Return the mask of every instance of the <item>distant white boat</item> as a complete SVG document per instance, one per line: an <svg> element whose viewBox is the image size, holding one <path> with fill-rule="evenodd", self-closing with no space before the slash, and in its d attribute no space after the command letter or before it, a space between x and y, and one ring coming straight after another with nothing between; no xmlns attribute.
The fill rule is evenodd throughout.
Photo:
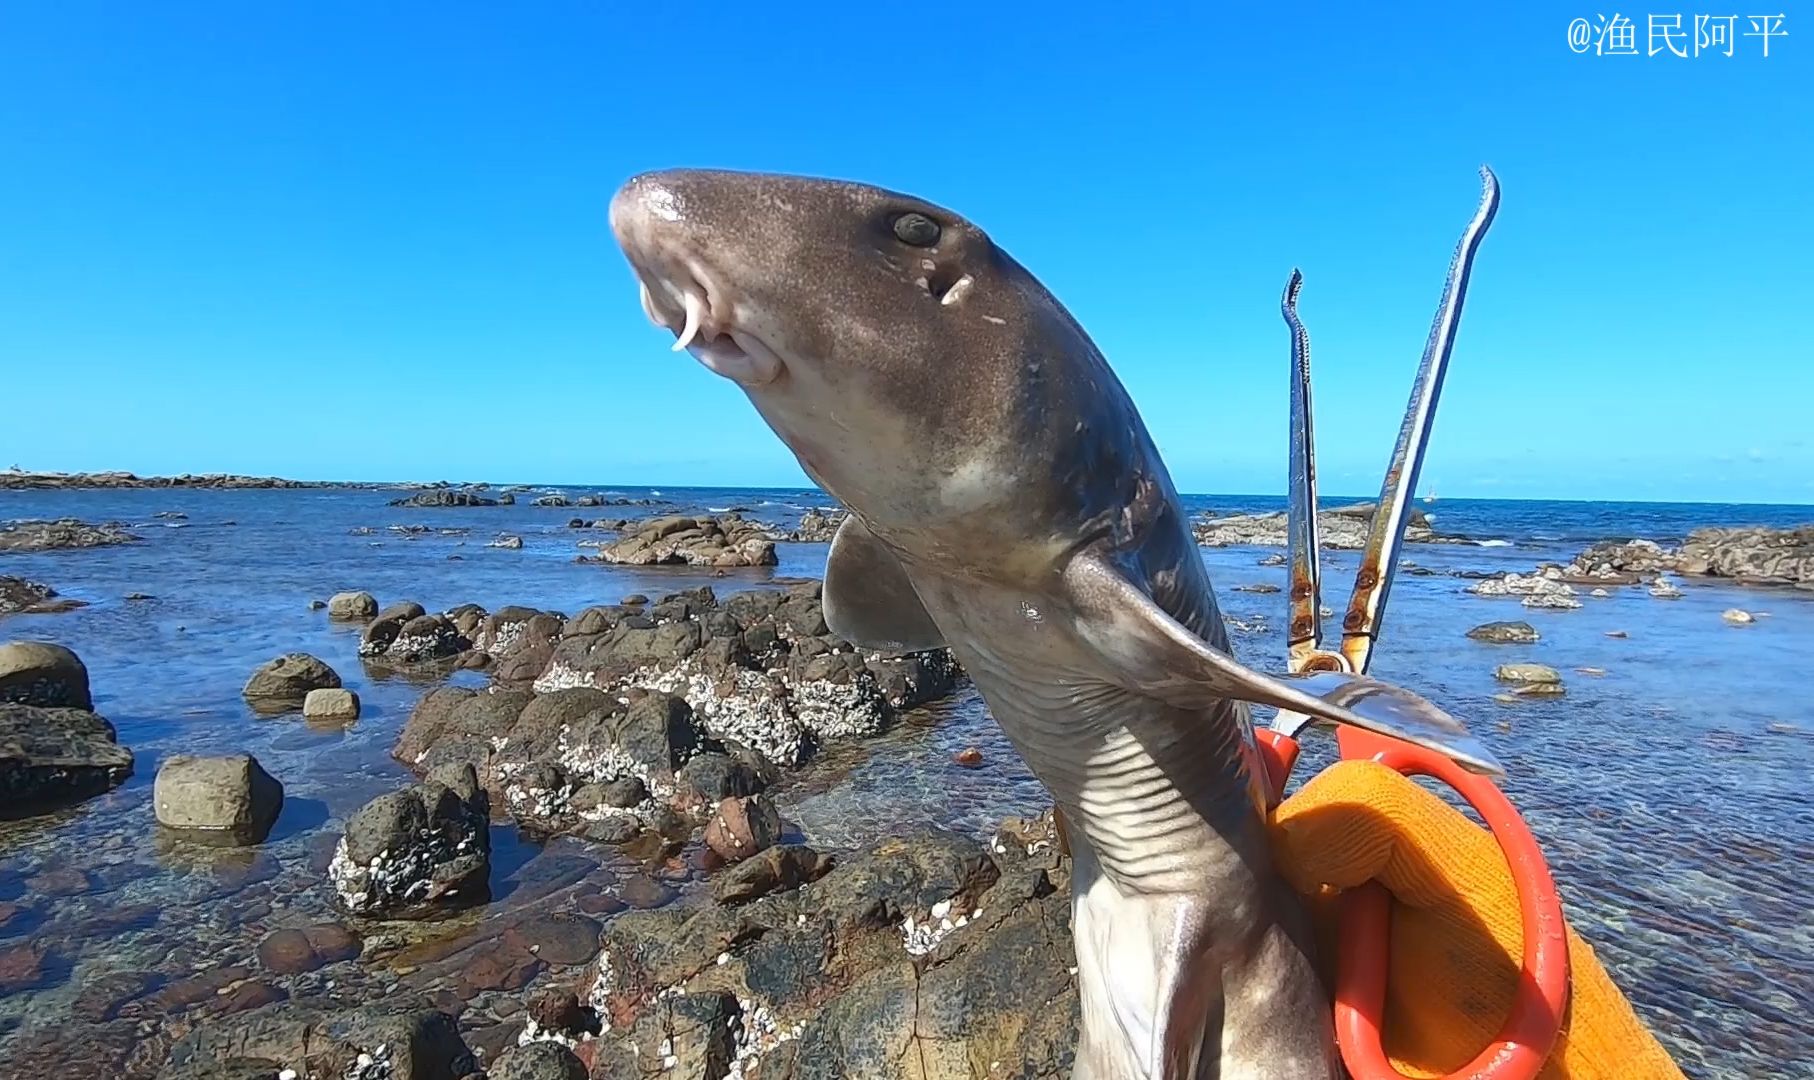
<svg viewBox="0 0 1814 1080"><path fill-rule="evenodd" d="M1437 501L1437 493L1433 484L1423 497L1423 502L1427 504L1433 503Z"/></svg>

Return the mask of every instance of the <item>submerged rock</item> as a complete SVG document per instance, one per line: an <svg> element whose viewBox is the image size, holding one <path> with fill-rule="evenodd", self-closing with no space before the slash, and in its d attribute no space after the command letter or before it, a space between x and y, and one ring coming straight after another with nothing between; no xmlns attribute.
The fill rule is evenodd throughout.
<svg viewBox="0 0 1814 1080"><path fill-rule="evenodd" d="M767 848L718 876L714 882L713 894L718 903L729 905L744 903L778 892L795 889L823 877L833 864L831 859L804 845L780 845Z"/></svg>
<svg viewBox="0 0 1814 1080"><path fill-rule="evenodd" d="M375 617L379 609L377 601L372 594L365 592L344 592L333 595L327 603L328 618L343 621L359 621Z"/></svg>
<svg viewBox="0 0 1814 1080"><path fill-rule="evenodd" d="M483 902L489 895L489 801L470 765L433 769L424 782L374 799L351 818L327 871L339 904L351 914L391 918L419 918L438 910Z"/></svg>
<svg viewBox="0 0 1814 1080"><path fill-rule="evenodd" d="M242 694L260 711L280 711L301 706L311 690L323 688L338 688L342 685L340 676L325 662L309 654L297 652L286 654L267 662L252 675L243 689Z"/></svg>
<svg viewBox="0 0 1814 1080"><path fill-rule="evenodd" d="M154 808L157 821L168 828L206 834L240 844L261 843L280 813L284 797L283 786L249 754L205 757L178 754L166 759L160 766L154 782Z"/></svg>
<svg viewBox="0 0 1814 1080"><path fill-rule="evenodd" d="M699 518L675 515L625 523L621 539L598 547L597 561L614 564L644 566L663 565L687 565L725 567L773 566L778 562L773 543L764 527L735 515Z"/></svg>
<svg viewBox="0 0 1814 1080"><path fill-rule="evenodd" d="M1498 644L1529 644L1537 642L1540 638L1538 631L1528 623L1520 621L1510 622L1490 622L1475 627L1467 632L1466 636L1475 640Z"/></svg>
<svg viewBox="0 0 1814 1080"><path fill-rule="evenodd" d="M183 1037L170 1051L171 1068L161 1076L210 1077L265 1075L214 1071L223 1069L270 1068L272 1076L335 1078L339 1080L459 1080L477 1072L478 1062L461 1037L457 1019L424 1001L394 1000L345 1010L317 1002L279 1002L201 1025Z"/></svg>
<svg viewBox="0 0 1814 1080"><path fill-rule="evenodd" d="M15 641L0 645L0 702L11 702L48 707L63 707L86 710L93 708L88 673L84 664L72 650L52 642Z"/></svg>
<svg viewBox="0 0 1814 1080"><path fill-rule="evenodd" d="M62 519L55 521L26 521L0 526L0 553L17 553L90 548L138 542L143 539L117 523L94 525L74 519Z"/></svg>
<svg viewBox="0 0 1814 1080"><path fill-rule="evenodd" d="M0 616L29 610L57 596L55 590L46 585L13 576L0 576Z"/></svg>
<svg viewBox="0 0 1814 1080"><path fill-rule="evenodd" d="M116 731L108 720L88 710L66 707L47 707L0 701L0 817L16 817L69 805L113 789L132 775L134 761L132 753L118 743Z"/></svg>
<svg viewBox="0 0 1814 1080"><path fill-rule="evenodd" d="M1502 664L1495 670L1495 678L1503 682L1514 684L1511 693L1522 696L1560 696L1565 693L1560 673L1547 665L1532 663Z"/></svg>

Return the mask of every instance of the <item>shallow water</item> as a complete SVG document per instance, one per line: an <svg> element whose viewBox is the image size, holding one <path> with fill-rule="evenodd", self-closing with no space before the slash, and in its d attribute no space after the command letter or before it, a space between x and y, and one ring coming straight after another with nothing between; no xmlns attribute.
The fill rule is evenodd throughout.
<svg viewBox="0 0 1814 1080"><path fill-rule="evenodd" d="M384 506L397 491L0 492L0 519L63 516L132 522L144 544L0 558L0 572L42 581L90 606L61 614L4 618L0 639L37 638L71 645L89 666L97 706L138 756L135 777L116 792L55 816L0 824L0 901L19 908L0 928L0 951L23 942L50 948L36 987L0 995L0 1048L39 1025L64 1025L98 975L139 970L177 979L207 968L247 963L265 932L333 918L322 870L345 816L409 775L387 755L400 726L428 685L368 674L356 657L357 628L332 624L306 603L346 588L428 606L527 604L569 613L637 591L654 595L705 582L723 593L822 569L824 545L781 545L781 567L726 575L575 564L576 541L609 534L566 528L569 518L642 516L644 507L412 510ZM1814 868L1814 723L1799 662L1814 639L1814 594L1685 583L1683 599L1665 602L1628 588L1574 611L1537 611L1470 595L1449 570L1526 570L1606 535L1674 539L1700 524L1791 524L1814 516L1807 508L1625 507L1444 501L1433 507L1439 527L1514 547L1410 545L1405 556L1442 574L1397 578L1375 673L1414 687L1470 722L1512 772L1506 787L1545 846L1573 920L1692 1077L1814 1076L1814 928L1804 890ZM936 822L985 834L1003 815L1036 812L1047 800L969 693L915 714L878 740L833 747L789 785L783 801L790 823L816 845L839 849ZM663 871L667 886L654 887L631 860L573 841L539 847L494 828L494 901L487 910L367 951L384 962L338 964L287 984L297 995L330 980L349 998L433 973L423 956L486 937L506 918L603 894L651 904L696 873L696 852ZM172 753L252 751L286 785L286 807L271 840L249 853L194 849L158 837L149 796L158 761ZM297 649L325 658L364 701L363 717L349 728L313 728L295 715L257 719L238 692L259 662ZM1258 566L1266 550L1233 548L1205 551L1225 612L1260 630L1231 630L1237 655L1259 666L1282 658L1283 595L1234 592L1234 585L1284 582L1284 568ZM751 516L786 522L824 497L810 492L665 491L678 510L747 506ZM1566 698L1497 703L1494 666L1529 658L1564 672ZM1535 646L1488 646L1465 639L1466 628L1491 619L1527 619L1544 635ZM1332 553L1325 603L1339 610L1355 564L1353 553ZM1224 513L1279 508L1276 499L1191 500ZM385 531L392 524L470 530L408 539ZM1769 615L1751 626L1727 626L1719 613L1734 606ZM951 755L972 744L984 752L980 769L958 768ZM524 537L522 551L483 546L501 532ZM152 516L162 510L188 514L176 524Z"/></svg>

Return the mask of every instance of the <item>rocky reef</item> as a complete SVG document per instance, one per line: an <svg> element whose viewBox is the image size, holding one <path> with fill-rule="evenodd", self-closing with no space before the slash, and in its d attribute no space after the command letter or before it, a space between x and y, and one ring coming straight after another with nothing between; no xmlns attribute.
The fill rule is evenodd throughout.
<svg viewBox="0 0 1814 1080"><path fill-rule="evenodd" d="M509 503L502 503L499 498L494 498L469 490L433 489L392 500L387 504L393 507L416 508L444 508L489 507L514 503L514 497L509 497Z"/></svg>
<svg viewBox="0 0 1814 1080"><path fill-rule="evenodd" d="M1286 546L1287 514L1280 512L1218 516L1206 514L1193 521L1193 532L1199 545L1213 547L1239 545ZM1327 549L1359 549L1365 546L1375 508L1375 503L1360 503L1336 508L1319 509L1317 516L1320 544ZM1418 543L1443 542L1448 539L1437 535L1423 511L1412 508L1405 531L1405 542Z"/></svg>
<svg viewBox="0 0 1814 1080"><path fill-rule="evenodd" d="M57 596L56 591L47 585L14 576L0 576L0 616L22 612L33 613L47 609Z"/></svg>
<svg viewBox="0 0 1814 1080"><path fill-rule="evenodd" d="M716 517L663 516L639 521L618 523L621 538L599 545L595 561L618 565L644 566L679 565L719 567L774 566L778 561L769 529L732 513Z"/></svg>
<svg viewBox="0 0 1814 1080"><path fill-rule="evenodd" d="M90 524L71 518L52 521L19 521L0 526L0 553L21 553L102 547L137 542L143 538L131 533L122 523Z"/></svg>
<svg viewBox="0 0 1814 1080"><path fill-rule="evenodd" d="M1814 590L1814 524L1789 528L1705 528L1692 531L1681 545L1672 548L1648 540L1608 541L1593 545L1561 569L1564 581L1587 584L1633 584L1670 571L1684 576L1723 578L1750 585L1784 585Z"/></svg>
<svg viewBox="0 0 1814 1080"><path fill-rule="evenodd" d="M805 511L796 527L779 537L793 542L810 543L829 543L849 513L842 509L822 510L814 508Z"/></svg>
<svg viewBox="0 0 1814 1080"><path fill-rule="evenodd" d="M35 472L14 469L0 472L0 489L97 489L170 488L226 489L281 489L350 486L326 482L312 482L222 473L190 474L162 477L141 477L130 472L114 471L87 473Z"/></svg>
<svg viewBox="0 0 1814 1080"><path fill-rule="evenodd" d="M497 805L528 830L620 842L645 829L683 834L726 798L754 795L774 782L777 767L799 766L825 741L876 734L902 710L942 697L955 687L958 667L944 649L897 658L865 654L830 633L823 620L818 582L780 590L755 590L719 600L709 587L587 610L572 618L525 608L505 608L487 615L471 607L439 617L470 626L470 648L457 662L492 673L489 688L443 687L426 694L406 722L393 754L421 771L455 764L470 766Z"/></svg>
<svg viewBox="0 0 1814 1080"><path fill-rule="evenodd" d="M1069 919L1069 865L1058 856L1049 817L1033 822L1010 821L990 843L936 831L885 843L842 859L827 874L811 878L824 865L809 851L793 851L790 863L807 867L791 876L773 873L769 864L746 863L723 878L715 901L624 914L606 926L599 957L576 992L578 1029L525 1033L570 1043L593 1077L775 1078L837 1076L892 1078L981 1075L1040 1078L1069 1076L1076 1038L1077 1002Z"/></svg>

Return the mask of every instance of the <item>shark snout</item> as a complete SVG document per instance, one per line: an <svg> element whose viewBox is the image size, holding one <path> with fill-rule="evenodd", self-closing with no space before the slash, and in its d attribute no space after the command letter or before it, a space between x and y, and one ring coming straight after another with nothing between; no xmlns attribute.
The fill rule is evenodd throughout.
<svg viewBox="0 0 1814 1080"><path fill-rule="evenodd" d="M712 174L688 170L642 173L625 182L612 197L608 216L612 232L637 275L643 310L653 324L676 333L675 351L687 350L709 369L747 387L771 383L783 369L782 359L749 328L749 315L731 278L712 264L722 262L722 252L716 253L698 217L711 203L698 188Z"/></svg>

